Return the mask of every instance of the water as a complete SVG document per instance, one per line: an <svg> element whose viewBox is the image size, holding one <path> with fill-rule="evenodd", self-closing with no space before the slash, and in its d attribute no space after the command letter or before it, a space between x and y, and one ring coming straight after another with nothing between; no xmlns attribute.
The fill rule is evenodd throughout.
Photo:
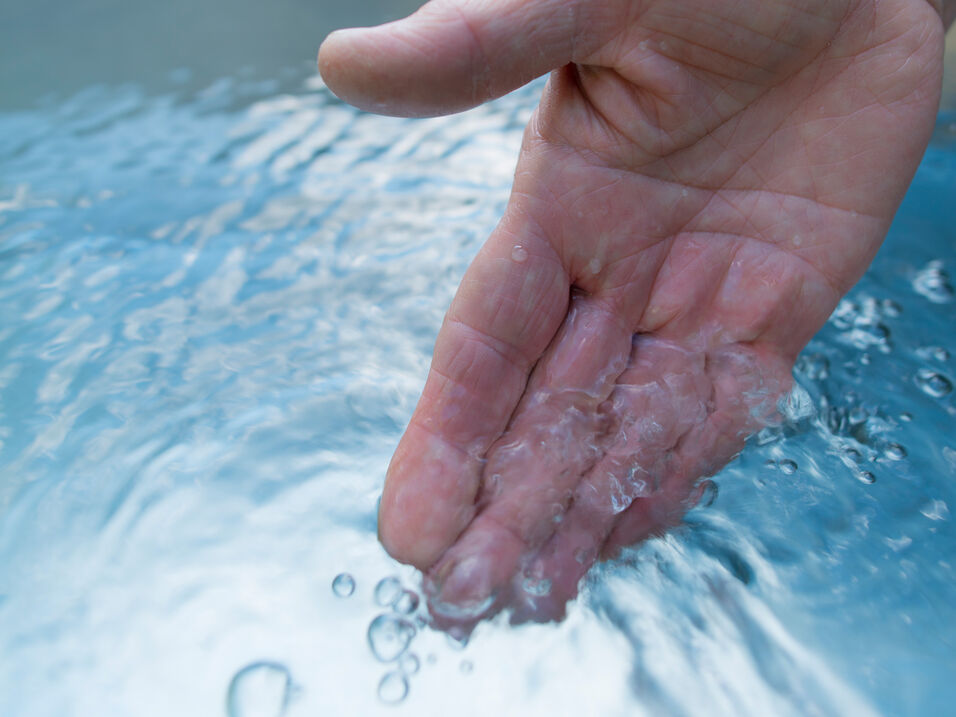
<svg viewBox="0 0 956 717"><path fill-rule="evenodd" d="M220 715L258 709L289 715L425 713L490 714L939 714L956 699L955 440L952 431L956 304L950 286L956 255L951 208L956 176L955 118L945 115L884 251L801 358L787 426L764 432L706 488L707 501L680 528L592 571L563 624L510 628L504 616L481 626L465 645L422 625L416 574L391 562L375 541L375 511L385 466L422 385L434 336L460 275L503 209L523 125L534 103L535 87L456 118L410 122L366 116L340 104L305 70L294 68L268 80L245 72L192 90L171 79L164 90L98 86L0 115L0 712L17 717L92 715Z"/></svg>

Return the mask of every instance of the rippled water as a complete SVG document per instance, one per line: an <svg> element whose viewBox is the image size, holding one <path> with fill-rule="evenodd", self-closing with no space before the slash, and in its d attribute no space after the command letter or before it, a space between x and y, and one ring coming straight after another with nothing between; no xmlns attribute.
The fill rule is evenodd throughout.
<svg viewBox="0 0 956 717"><path fill-rule="evenodd" d="M385 466L420 389L441 317L464 268L504 208L519 140L539 85L455 118L409 121L360 115L297 70L274 81L222 80L203 91L147 96L134 89L92 89L29 111L0 113L0 715L85 715L534 714L941 714L956 698L956 528L956 399L953 188L956 184L956 118L945 116L890 238L874 266L800 358L786 427L765 431L715 481L711 505L692 511L685 526L594 570L564 624L510 628L502 618L482 626L465 646L426 626L415 573L390 561L375 541L375 511Z"/></svg>

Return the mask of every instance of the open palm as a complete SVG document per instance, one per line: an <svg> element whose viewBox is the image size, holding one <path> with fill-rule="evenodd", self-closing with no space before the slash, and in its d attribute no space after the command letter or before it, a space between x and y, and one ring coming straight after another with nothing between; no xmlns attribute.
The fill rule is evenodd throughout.
<svg viewBox="0 0 956 717"><path fill-rule="evenodd" d="M547 619L560 615L585 571L599 557L675 523L695 498L697 484L737 453L748 435L775 419L778 399L789 389L792 361L875 255L929 138L938 101L944 26L927 0L576 0L434 0L409 19L377 28L332 34L320 52L320 66L331 88L348 101L372 110L414 115L457 111L508 91L555 67L541 103L528 125L507 213L468 270L441 329L423 395L390 466L380 512L380 539L394 556L425 570L431 608L439 618L471 621L507 604L519 618Z"/></svg>

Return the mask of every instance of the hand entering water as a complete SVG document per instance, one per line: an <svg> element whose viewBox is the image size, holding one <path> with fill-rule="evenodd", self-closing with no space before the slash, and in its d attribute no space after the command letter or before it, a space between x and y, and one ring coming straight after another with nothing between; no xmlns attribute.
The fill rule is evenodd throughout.
<svg viewBox="0 0 956 717"><path fill-rule="evenodd" d="M519 620L558 618L592 562L675 523L696 498L698 482L733 457L749 434L775 419L777 399L788 390L794 358L873 259L930 137L941 81L943 22L928 0L434 0L408 19L379 27L333 33L322 46L318 63L331 90L358 107L389 114L428 115L456 112L507 92L554 69L526 133L506 214L468 270L441 328L424 392L389 468L380 514L380 537L390 554L425 571L431 609L439 619L470 621L507 605Z"/></svg>

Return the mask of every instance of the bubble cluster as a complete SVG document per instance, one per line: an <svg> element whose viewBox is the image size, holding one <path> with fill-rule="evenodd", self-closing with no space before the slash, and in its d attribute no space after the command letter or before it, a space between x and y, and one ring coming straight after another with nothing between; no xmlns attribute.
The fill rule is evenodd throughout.
<svg viewBox="0 0 956 717"><path fill-rule="evenodd" d="M421 596L415 591L403 586L402 581L394 576L388 576L378 581L373 591L373 603L388 610L379 614L369 624L367 632L368 645L374 657L382 663L390 663L393 668L381 677L378 687L378 697L384 704L398 704L405 699L410 689L410 678L419 672L421 665L420 658L409 649L420 628L426 626L427 622L421 614L417 614L421 605Z"/></svg>

